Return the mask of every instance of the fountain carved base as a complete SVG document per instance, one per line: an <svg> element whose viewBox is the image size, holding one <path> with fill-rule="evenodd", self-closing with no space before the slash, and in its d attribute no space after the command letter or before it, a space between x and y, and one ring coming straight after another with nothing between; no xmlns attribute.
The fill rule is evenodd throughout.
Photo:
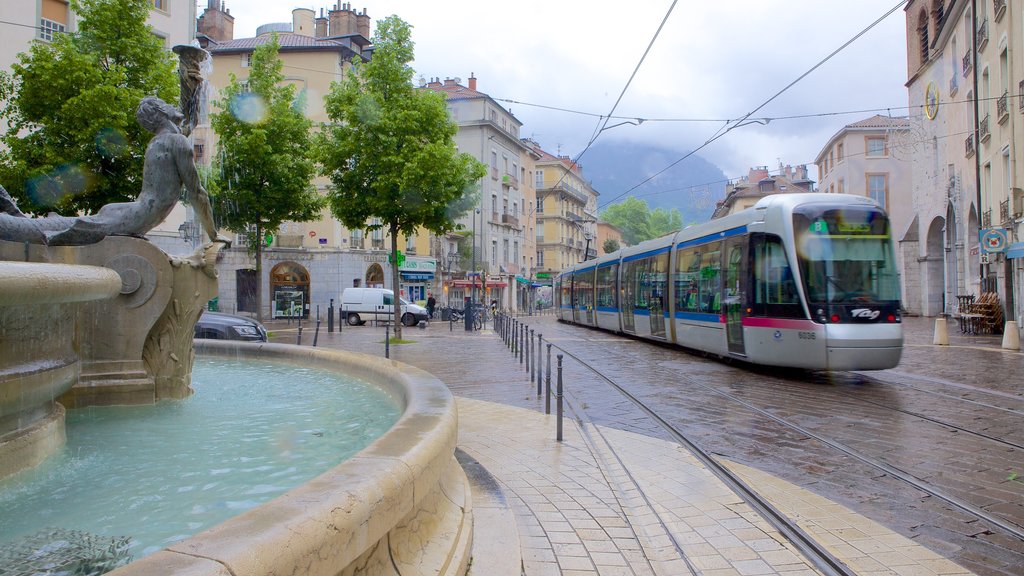
<svg viewBox="0 0 1024 576"><path fill-rule="evenodd" d="M212 244L185 258L170 257L147 241L132 237L111 236L93 245L56 247L0 241L0 462L4 462L0 477L34 465L64 442L63 409L55 400L68 409L94 405L150 404L161 399L180 399L190 395L194 327L206 303L218 293L213 264L221 244ZM40 422L53 420L59 414L59 424L52 424L53 432L39 436L37 428ZM39 448L25 447L31 430Z"/></svg>

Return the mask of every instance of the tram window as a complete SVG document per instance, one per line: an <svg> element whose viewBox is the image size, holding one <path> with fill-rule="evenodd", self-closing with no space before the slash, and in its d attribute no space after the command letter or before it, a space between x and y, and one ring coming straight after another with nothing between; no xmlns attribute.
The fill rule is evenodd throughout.
<svg viewBox="0 0 1024 576"><path fill-rule="evenodd" d="M614 283L617 270L617 266L616 265L605 267L597 270L597 307L611 308L616 306L614 298L615 294L614 289Z"/></svg>
<svg viewBox="0 0 1024 576"><path fill-rule="evenodd" d="M751 240L751 256L753 261L754 293L752 314L756 316L766 316L790 318L801 318L805 317L797 292L796 283L780 237L772 235L755 235Z"/></svg>
<svg viewBox="0 0 1024 576"><path fill-rule="evenodd" d="M702 255L700 268L698 298L699 311L716 313L721 311L721 262L720 257L721 243L717 242L712 245L710 250L705 251Z"/></svg>
<svg viewBox="0 0 1024 576"><path fill-rule="evenodd" d="M676 267L678 271L675 280L676 311L696 312L700 309L698 296L700 272L701 255L698 249L684 249L677 253Z"/></svg>

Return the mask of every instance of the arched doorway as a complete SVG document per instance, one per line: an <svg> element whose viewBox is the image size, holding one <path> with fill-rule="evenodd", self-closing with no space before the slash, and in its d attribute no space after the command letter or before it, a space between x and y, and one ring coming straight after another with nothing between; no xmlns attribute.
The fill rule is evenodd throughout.
<svg viewBox="0 0 1024 576"><path fill-rule="evenodd" d="M961 254L964 247L963 239L960 235L960 224L954 204L950 201L947 206L945 229L945 276L944 307L943 312L952 314L955 310L957 301L956 296L964 293L964 263Z"/></svg>
<svg viewBox="0 0 1024 576"><path fill-rule="evenodd" d="M308 271L302 266L294 262L287 261L276 264L272 269L270 274L271 312L273 318L308 318L310 310L310 284Z"/></svg>
<svg viewBox="0 0 1024 576"><path fill-rule="evenodd" d="M941 217L935 217L929 226L926 238L924 269L924 287L925 301L923 305L923 313L927 316L935 316L944 312L945 278L945 264L946 260L945 247L945 219Z"/></svg>
<svg viewBox="0 0 1024 576"><path fill-rule="evenodd" d="M384 271L380 264L374 263L367 268L365 278L365 283L366 287L372 287L383 288L385 285Z"/></svg>

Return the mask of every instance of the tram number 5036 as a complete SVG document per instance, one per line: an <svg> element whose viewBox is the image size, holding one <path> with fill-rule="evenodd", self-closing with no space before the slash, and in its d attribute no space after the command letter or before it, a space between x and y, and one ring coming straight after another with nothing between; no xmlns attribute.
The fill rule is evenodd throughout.
<svg viewBox="0 0 1024 576"><path fill-rule="evenodd" d="M816 332L808 332L802 331L798 333L798 338L804 340L816 340Z"/></svg>

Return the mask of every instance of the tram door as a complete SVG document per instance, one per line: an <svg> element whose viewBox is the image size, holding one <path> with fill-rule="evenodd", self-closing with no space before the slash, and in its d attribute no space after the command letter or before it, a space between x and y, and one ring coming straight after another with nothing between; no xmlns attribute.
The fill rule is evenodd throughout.
<svg viewBox="0 0 1024 576"><path fill-rule="evenodd" d="M669 253L665 253L654 256L647 261L649 268L646 272L648 280L645 284L645 288L649 291L646 298L649 303L651 336L664 339L666 334L664 312L664 300L666 296L667 285L666 284Z"/></svg>
<svg viewBox="0 0 1024 576"><path fill-rule="evenodd" d="M637 297L638 267L638 261L634 261L624 262L622 266L620 289L620 302L622 321L623 325L622 328L625 333L636 334L634 311Z"/></svg>
<svg viewBox="0 0 1024 576"><path fill-rule="evenodd" d="M743 311L746 301L746 283L747 279L745 251L745 237L729 239L726 243L726 251L727 258L725 279L723 290L724 311L726 318L726 331L728 348L729 352L737 354L745 354L745 347L742 323Z"/></svg>

